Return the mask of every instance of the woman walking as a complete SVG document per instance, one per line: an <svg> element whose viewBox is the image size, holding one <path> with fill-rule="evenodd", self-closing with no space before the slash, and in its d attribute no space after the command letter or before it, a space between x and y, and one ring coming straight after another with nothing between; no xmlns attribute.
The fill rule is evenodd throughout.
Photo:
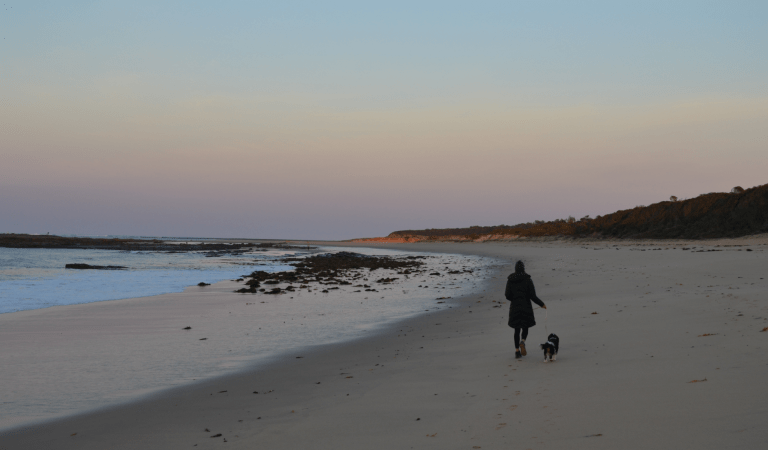
<svg viewBox="0 0 768 450"><path fill-rule="evenodd" d="M525 340L528 334L528 328L535 326L535 320L531 300L542 308L546 309L545 303L537 297L533 283L530 276L525 271L525 267L523 261L518 261L515 265L515 272L508 277L505 293L506 298L510 303L508 326L515 329L514 339L515 345L515 358L520 358L527 354L525 347Z"/></svg>

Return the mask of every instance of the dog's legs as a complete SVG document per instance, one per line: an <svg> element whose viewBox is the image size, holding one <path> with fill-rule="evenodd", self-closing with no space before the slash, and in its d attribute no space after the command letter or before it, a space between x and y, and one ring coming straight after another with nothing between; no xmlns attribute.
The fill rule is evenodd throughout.
<svg viewBox="0 0 768 450"><path fill-rule="evenodd" d="M551 359L553 360L551 361L556 361L556 354L554 355L552 355Z"/></svg>

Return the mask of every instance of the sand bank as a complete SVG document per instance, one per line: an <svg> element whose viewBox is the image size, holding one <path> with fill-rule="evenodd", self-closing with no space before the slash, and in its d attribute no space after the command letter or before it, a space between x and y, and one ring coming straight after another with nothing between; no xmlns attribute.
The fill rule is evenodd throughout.
<svg viewBox="0 0 768 450"><path fill-rule="evenodd" d="M536 311L539 324L530 331L528 357L514 361L511 332L506 326L505 273L499 273L480 291L461 300L455 307L411 319L373 337L321 347L309 353L276 361L264 368L175 389L129 405L52 422L30 430L13 430L0 436L0 448L330 448L650 448L760 448L768 442L765 378L768 368L763 352L768 340L768 310L765 243L741 239L735 248L706 243L623 243L516 243L391 245L387 248L486 255L508 260L525 259L540 296L549 307L546 323L541 309ZM561 337L561 351L556 363L544 363L534 345L545 340L545 328Z"/></svg>

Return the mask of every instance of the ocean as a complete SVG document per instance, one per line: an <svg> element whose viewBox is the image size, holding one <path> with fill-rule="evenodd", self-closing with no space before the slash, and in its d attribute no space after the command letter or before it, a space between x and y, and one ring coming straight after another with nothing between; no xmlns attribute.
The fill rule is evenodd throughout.
<svg viewBox="0 0 768 450"><path fill-rule="evenodd" d="M292 269L276 261L287 255L301 255L307 252L297 251L273 250L242 255L208 258L205 252L176 253L132 251L72 249L34 249L0 248L0 314L4 313L57 306L150 296L182 291L187 287L202 282L211 283L239 277L257 270L272 272ZM127 270L75 270L63 268L70 263L80 263L105 266L127 266Z"/></svg>

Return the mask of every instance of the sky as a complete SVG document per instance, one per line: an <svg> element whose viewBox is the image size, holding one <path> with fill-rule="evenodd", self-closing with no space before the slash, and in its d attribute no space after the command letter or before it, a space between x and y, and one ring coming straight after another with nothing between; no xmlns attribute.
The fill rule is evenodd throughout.
<svg viewBox="0 0 768 450"><path fill-rule="evenodd" d="M292 239L339 239L384 236L395 230L495 225L603 214L660 201L768 184L768 1L646 1L350 2L332 1L68 1L5 1L0 16L0 231L57 234L238 237Z"/></svg>

